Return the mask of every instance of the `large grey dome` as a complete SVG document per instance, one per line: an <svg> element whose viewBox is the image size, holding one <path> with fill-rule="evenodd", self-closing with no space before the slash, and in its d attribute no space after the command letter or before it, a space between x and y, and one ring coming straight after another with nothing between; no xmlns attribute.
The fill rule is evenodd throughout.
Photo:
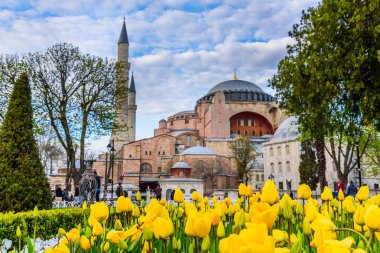
<svg viewBox="0 0 380 253"><path fill-rule="evenodd" d="M190 148L189 148L185 150L180 154L182 155L215 155L214 151L206 147L199 146L195 146Z"/></svg>
<svg viewBox="0 0 380 253"><path fill-rule="evenodd" d="M199 101L205 100L206 101L211 101L215 93L219 92L223 92L225 96L225 101L244 101L251 102L249 101L256 102L273 102L274 98L270 95L264 92L260 87L253 83L247 81L241 80L229 80L220 83L214 86L206 95L202 97Z"/></svg>
<svg viewBox="0 0 380 253"><path fill-rule="evenodd" d="M247 81L241 80L229 80L218 84L213 87L208 93L208 94L212 94L219 91L242 91L255 92L264 93L264 91L259 87L255 84Z"/></svg>
<svg viewBox="0 0 380 253"><path fill-rule="evenodd" d="M293 140L297 139L299 136L299 126L297 123L297 117L293 116L291 116L282 123L280 125L276 131L271 141L276 141Z"/></svg>

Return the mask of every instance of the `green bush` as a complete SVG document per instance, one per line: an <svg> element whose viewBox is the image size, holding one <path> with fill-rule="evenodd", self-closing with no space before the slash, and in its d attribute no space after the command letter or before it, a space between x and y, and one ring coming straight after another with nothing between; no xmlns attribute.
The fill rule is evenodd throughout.
<svg viewBox="0 0 380 253"><path fill-rule="evenodd" d="M17 226L20 226L23 238L29 237L33 238L35 221L37 221L36 237L38 237L44 240L48 239L57 235L58 229L62 228L68 231L72 228L77 226L79 223L83 223L83 209L79 208L74 208L72 209L62 209L44 210L38 211L38 215L34 218L33 211L14 213L0 213L0 241L6 238L12 241L13 245L18 245L18 240L16 233Z"/></svg>

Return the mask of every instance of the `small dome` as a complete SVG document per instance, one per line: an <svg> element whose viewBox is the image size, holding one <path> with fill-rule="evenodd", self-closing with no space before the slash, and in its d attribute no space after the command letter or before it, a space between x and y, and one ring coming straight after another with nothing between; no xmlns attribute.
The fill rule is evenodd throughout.
<svg viewBox="0 0 380 253"><path fill-rule="evenodd" d="M248 91L253 92L264 93L264 92L260 87L253 83L247 81L241 80L229 80L218 84L213 87L208 93L208 94L212 94L216 92L223 91Z"/></svg>
<svg viewBox="0 0 380 253"><path fill-rule="evenodd" d="M214 151L206 147L198 146L194 146L196 147L192 147L185 150L180 154L184 155L215 155Z"/></svg>
<svg viewBox="0 0 380 253"><path fill-rule="evenodd" d="M173 168L182 169L180 168L185 169L190 169L189 165L187 163L180 161L178 162L177 162L171 167Z"/></svg>
<svg viewBox="0 0 380 253"><path fill-rule="evenodd" d="M162 119L158 122L166 122L166 120L164 119Z"/></svg>
<svg viewBox="0 0 380 253"><path fill-rule="evenodd" d="M293 116L291 116L282 123L280 125L276 131L271 141L275 141L292 140L297 139L299 136L299 126L297 123L297 117Z"/></svg>

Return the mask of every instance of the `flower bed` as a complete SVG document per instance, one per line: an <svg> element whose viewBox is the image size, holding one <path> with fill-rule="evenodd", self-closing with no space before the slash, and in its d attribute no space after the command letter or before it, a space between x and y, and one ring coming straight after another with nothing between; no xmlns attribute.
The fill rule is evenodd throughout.
<svg viewBox="0 0 380 253"><path fill-rule="evenodd" d="M380 195L369 198L369 187L361 187L355 199L351 196L345 197L340 191L337 199L333 199L331 190L326 187L321 196L322 203L312 198L310 188L306 185L300 185L297 194L300 199L293 200L286 193L280 201L278 192L273 181L269 180L264 186L261 194L252 192L252 188L243 184L239 186L240 199L234 204L227 198L222 201L213 198L211 206L207 197L203 198L195 191L192 195L192 203L185 202L181 189L176 190L174 196L174 204L152 199L148 206L141 201L134 205L129 198L121 197L116 201L116 208L109 207L101 201L90 206L90 213L84 212L82 223L68 230L61 227L58 231L58 246L44 251L48 253L57 252L160 252L170 253L179 252L219 252L223 253L242 252L278 253L285 252L309 252L335 253L339 252L370 253L380 252Z"/></svg>
<svg viewBox="0 0 380 253"><path fill-rule="evenodd" d="M31 237L33 238L35 229L34 228L34 224L36 224L36 235L43 240L49 239L57 234L57 228L61 227L67 229L72 228L83 221L83 209L79 208L73 209L64 209L40 210L36 216L33 211L16 213L0 213L0 241L7 239L12 241L13 245L18 245L18 239L16 235L17 228L19 226L22 238Z"/></svg>

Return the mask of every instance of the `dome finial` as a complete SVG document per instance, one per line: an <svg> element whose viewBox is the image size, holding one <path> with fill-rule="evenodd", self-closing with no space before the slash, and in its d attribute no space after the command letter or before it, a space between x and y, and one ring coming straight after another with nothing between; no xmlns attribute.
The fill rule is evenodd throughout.
<svg viewBox="0 0 380 253"><path fill-rule="evenodd" d="M234 69L234 75L233 80L238 80L236 74L236 69Z"/></svg>

